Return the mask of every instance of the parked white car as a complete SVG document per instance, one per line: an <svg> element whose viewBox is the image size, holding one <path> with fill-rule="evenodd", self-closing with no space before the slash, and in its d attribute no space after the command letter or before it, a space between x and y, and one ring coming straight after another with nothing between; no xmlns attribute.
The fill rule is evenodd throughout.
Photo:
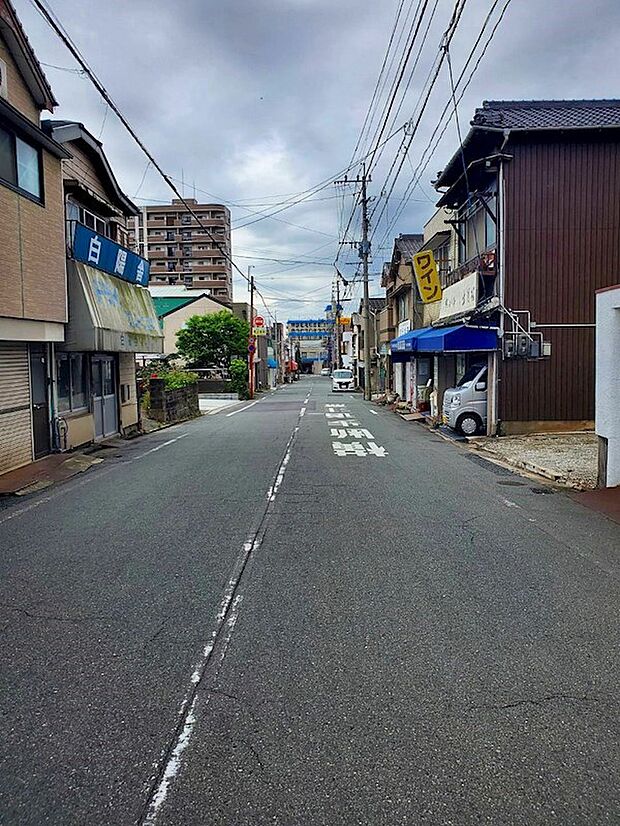
<svg viewBox="0 0 620 826"><path fill-rule="evenodd" d="M355 389L355 382L353 372L348 369L336 369L332 374L332 392L352 390Z"/></svg>
<svg viewBox="0 0 620 826"><path fill-rule="evenodd" d="M320 374L322 376L330 376L330 369L327 367L325 367L321 369Z"/></svg>
<svg viewBox="0 0 620 826"><path fill-rule="evenodd" d="M444 394L443 401L443 423L465 436L473 436L485 431L487 419L487 367L483 364L475 364L467 371L456 387L447 389Z"/></svg>

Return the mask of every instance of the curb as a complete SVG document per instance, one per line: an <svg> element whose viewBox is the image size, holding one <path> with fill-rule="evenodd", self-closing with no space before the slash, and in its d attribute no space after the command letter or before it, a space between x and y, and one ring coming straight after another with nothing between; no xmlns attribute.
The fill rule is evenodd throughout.
<svg viewBox="0 0 620 826"><path fill-rule="evenodd" d="M577 482L573 482L561 473L556 473L534 463L526 460L511 460L504 457L498 457L494 452L487 449L483 445L469 443L469 445L488 461L493 462L520 471L524 471L568 490L585 491L591 490L591 488Z"/></svg>

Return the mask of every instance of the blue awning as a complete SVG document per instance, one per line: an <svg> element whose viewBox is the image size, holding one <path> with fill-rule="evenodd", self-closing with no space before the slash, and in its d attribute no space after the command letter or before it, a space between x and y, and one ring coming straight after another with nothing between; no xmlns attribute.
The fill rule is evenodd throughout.
<svg viewBox="0 0 620 826"><path fill-rule="evenodd" d="M411 353L415 351L416 347L415 343L420 334L421 334L430 328L418 329L410 331L390 341L391 353Z"/></svg>
<svg viewBox="0 0 620 826"><path fill-rule="evenodd" d="M416 353L432 353L493 351L497 349L497 336L496 331L492 329L468 327L463 324L449 327L427 328L421 331L422 335L418 336L415 343Z"/></svg>
<svg viewBox="0 0 620 826"><path fill-rule="evenodd" d="M267 367L271 369L277 369L278 364L276 359L272 357L268 357L267 362Z"/></svg>

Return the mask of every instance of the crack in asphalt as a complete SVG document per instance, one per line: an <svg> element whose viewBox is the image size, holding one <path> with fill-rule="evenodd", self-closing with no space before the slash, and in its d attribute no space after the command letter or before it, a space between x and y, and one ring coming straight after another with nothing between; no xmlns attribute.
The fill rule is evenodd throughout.
<svg viewBox="0 0 620 826"><path fill-rule="evenodd" d="M221 645L223 646L219 661L215 667L217 677L222 666L230 640L222 637L230 623L234 606L243 598L243 587L256 552L263 542L268 529L269 518L275 511L276 496L283 481L286 468L293 447L296 443L302 417L301 411L285 447L267 495L267 500L252 536L244 544L242 552L233 566L233 572L228 584L232 586L223 611L217 616L217 624L211 636L209 653L199 667L197 677L181 705L181 713L150 779L139 819L139 824L152 824L156 822L160 808L167 796L168 787L181 768L180 758L175 757L175 751L181 746L180 753L185 750L195 722L195 709L201 687L205 690L208 699L210 693L217 693L203 684L211 661L211 653ZM169 766L176 761L175 769L169 778L165 777Z"/></svg>
<svg viewBox="0 0 620 826"><path fill-rule="evenodd" d="M526 705L530 705L538 707L556 701L563 701L585 703L596 701L586 695L580 696L576 696L558 693L545 696L538 698L522 698L508 703L500 704L484 704L471 706L469 710L505 710L515 708Z"/></svg>

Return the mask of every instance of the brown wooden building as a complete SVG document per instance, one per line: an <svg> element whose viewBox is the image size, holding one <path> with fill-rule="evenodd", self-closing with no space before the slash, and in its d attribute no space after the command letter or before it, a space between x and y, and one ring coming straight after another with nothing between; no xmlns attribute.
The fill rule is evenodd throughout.
<svg viewBox="0 0 620 826"><path fill-rule="evenodd" d="M460 241L458 265L445 281L449 285L476 271L479 275L479 298L477 307L462 319L469 324L490 324L498 330L498 352L490 362L489 432L521 432L592 426L594 417L594 366L595 290L617 283L620 248L620 100L587 100L583 101L487 101L477 110L462 146L440 174L435 186L444 191L438 205L449 208Z"/></svg>

